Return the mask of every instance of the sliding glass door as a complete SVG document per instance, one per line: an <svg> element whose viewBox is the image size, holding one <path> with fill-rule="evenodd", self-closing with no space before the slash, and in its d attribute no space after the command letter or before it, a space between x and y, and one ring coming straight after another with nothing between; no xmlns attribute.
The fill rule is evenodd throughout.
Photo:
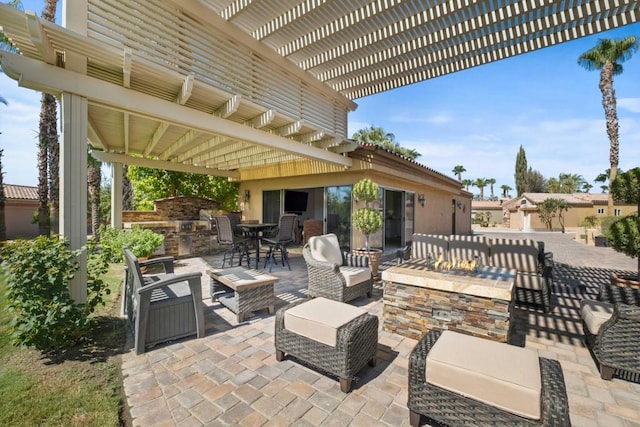
<svg viewBox="0 0 640 427"><path fill-rule="evenodd" d="M351 246L351 192L352 186L340 186L326 187L325 194L325 211L326 233L335 233L343 250L350 250Z"/></svg>

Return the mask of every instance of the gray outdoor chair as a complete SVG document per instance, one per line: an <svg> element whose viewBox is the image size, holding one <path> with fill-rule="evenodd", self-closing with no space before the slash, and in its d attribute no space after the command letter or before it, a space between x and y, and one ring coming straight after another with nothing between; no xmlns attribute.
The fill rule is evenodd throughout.
<svg viewBox="0 0 640 427"><path fill-rule="evenodd" d="M279 217L279 222L275 237L262 238L262 243L268 246L268 250L265 259L264 269L269 263L269 271L271 272L273 266L276 262L275 254L279 251L282 265L284 268L285 262L289 270L292 270L289 263L287 246L294 242L295 238L295 232L298 223L296 214L284 214Z"/></svg>
<svg viewBox="0 0 640 427"><path fill-rule="evenodd" d="M341 250L336 234L327 234L325 235L311 237L303 249L303 254L308 270L308 278L309 282L308 295L312 297L323 297L345 303L362 295L372 296L373 279L368 257L349 253Z"/></svg>
<svg viewBox="0 0 640 427"><path fill-rule="evenodd" d="M125 264L125 313L135 339L134 343L136 354L144 353L147 347L163 342L172 341L186 336L195 335L199 338L204 337L204 315L202 301L201 278L201 272L178 274L173 273L173 258L167 257L153 259L143 262L139 262L134 254L128 249L124 248ZM154 264L164 264L165 274L143 276L140 266L149 266Z"/></svg>
<svg viewBox="0 0 640 427"><path fill-rule="evenodd" d="M229 266L233 266L234 254L239 253L239 261L238 265L241 265L244 257L246 256L248 268L250 265L250 255L248 247L248 239L234 233L229 217L220 215L222 216L213 216L217 232L217 240L220 245L229 247L224 253L222 267L226 265L227 256L229 256Z"/></svg>

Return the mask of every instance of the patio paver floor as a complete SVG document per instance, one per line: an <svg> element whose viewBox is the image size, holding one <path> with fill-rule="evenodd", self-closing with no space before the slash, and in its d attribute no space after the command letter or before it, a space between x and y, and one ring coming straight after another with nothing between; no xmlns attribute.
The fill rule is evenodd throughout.
<svg viewBox="0 0 640 427"><path fill-rule="evenodd" d="M273 341L275 316L262 309L239 325L233 312L209 299L209 277L203 274L202 281L206 321L206 337L158 346L139 356L129 349L123 356L124 389L135 426L198 426L202 425L283 426L408 426L407 392L408 356L417 341L380 330L376 367L364 367L354 384L352 393L341 393L338 381L287 357L283 362L276 362ZM571 419L574 426L640 426L640 384L620 379L601 381L594 361L585 345L578 311L580 298L596 298L598 282L606 281L611 270L635 271L636 261L607 248L590 247L574 241L571 234L549 233L500 233L485 231L488 236L543 240L555 258L553 311L547 314L534 310L516 310L515 334L528 348L537 349L542 356L559 360L563 368L569 400ZM290 258L291 270L275 265L271 274L280 278L275 287L276 309L306 296L306 266L299 252L294 250ZM200 270L220 266L221 256L205 256L176 261L176 272ZM377 316L382 317L382 284L378 281L374 286L373 298L361 297L351 302ZM382 263L382 268L392 265L396 260L390 259Z"/></svg>

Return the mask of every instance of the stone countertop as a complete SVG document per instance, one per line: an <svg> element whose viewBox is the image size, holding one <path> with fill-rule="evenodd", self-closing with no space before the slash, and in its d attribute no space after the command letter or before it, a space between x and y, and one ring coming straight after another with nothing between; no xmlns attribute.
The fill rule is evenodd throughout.
<svg viewBox="0 0 640 427"><path fill-rule="evenodd" d="M395 283L432 289L441 291L472 295L486 298L499 299L509 301L513 299L514 282L517 274L516 270L493 267L482 267L478 273L472 273L460 270L440 271L428 270L425 263L415 263L409 262L401 265L392 267L382 272L382 280Z"/></svg>

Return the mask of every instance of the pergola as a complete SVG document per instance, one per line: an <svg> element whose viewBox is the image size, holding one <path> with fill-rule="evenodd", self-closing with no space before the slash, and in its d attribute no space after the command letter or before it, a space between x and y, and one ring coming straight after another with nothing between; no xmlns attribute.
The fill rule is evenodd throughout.
<svg viewBox="0 0 640 427"><path fill-rule="evenodd" d="M640 21L640 7L637 0L403 0L63 0L63 26L44 21L31 12L24 13L0 4L0 25L20 54L0 52L3 71L22 86L56 95L62 106L60 231L76 249L86 244L86 153L88 144L97 158L114 164L112 221L121 222L122 164L129 164L222 176L241 181L251 169L301 160L350 168L353 145L347 138L347 114L356 108L355 99ZM86 299L86 271L82 271L71 285L72 296L80 302Z"/></svg>

